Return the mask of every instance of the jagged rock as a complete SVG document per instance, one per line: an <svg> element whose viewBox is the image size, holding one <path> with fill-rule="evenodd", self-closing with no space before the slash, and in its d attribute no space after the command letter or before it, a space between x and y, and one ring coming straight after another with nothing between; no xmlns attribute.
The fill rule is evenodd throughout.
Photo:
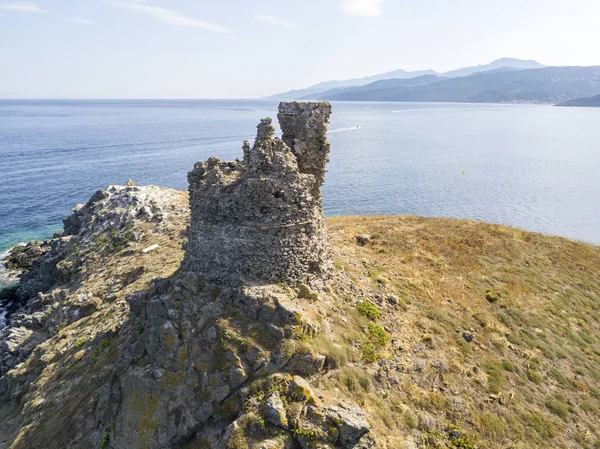
<svg viewBox="0 0 600 449"><path fill-rule="evenodd" d="M468 410L468 402L464 399L458 396L454 396L450 399L449 404L449 406L450 410L451 410L458 413L463 413Z"/></svg>
<svg viewBox="0 0 600 449"><path fill-rule="evenodd" d="M266 399L263 408L263 413L265 418L271 423L276 426L284 429L288 429L288 420L283 401L282 401L278 392L274 392Z"/></svg>
<svg viewBox="0 0 600 449"><path fill-rule="evenodd" d="M334 421L338 424L339 434L338 442L345 446L355 444L365 435L369 432L370 428L363 411L357 406L345 402L344 404L327 408L326 412L326 416Z"/></svg>
<svg viewBox="0 0 600 449"><path fill-rule="evenodd" d="M323 355L319 354L306 353L306 354L296 356L291 359L285 367L289 372L296 372L304 376L309 376L324 370L327 357Z"/></svg>
<svg viewBox="0 0 600 449"><path fill-rule="evenodd" d="M402 449L418 449L419 447L418 445L413 438L414 437L409 436L404 442L404 448Z"/></svg>
<svg viewBox="0 0 600 449"><path fill-rule="evenodd" d="M326 405L317 399L313 390L307 380L301 377L282 374L277 374L270 377L266 386L272 391L258 407L254 397L246 399L244 407L245 412L228 428L218 447L235 447L232 442L257 440L264 444L261 433L269 433L266 429L258 429L248 424L256 420L256 416L261 415L267 423L287 432L284 437L285 444L294 442L304 449L312 449L317 448L326 449L341 448L368 449L377 447L375 440L368 435L370 428L363 411L358 407L351 404Z"/></svg>
<svg viewBox="0 0 600 449"><path fill-rule="evenodd" d="M310 287L304 284L300 284L298 287L299 292L298 295L299 298L315 300L318 298L318 294L310 289Z"/></svg>
<svg viewBox="0 0 600 449"><path fill-rule="evenodd" d="M284 441L281 439L273 440L275 439L268 439L270 440L266 440L259 443L255 446L258 449L285 449L289 447L290 447L290 445L286 443L290 440Z"/></svg>
<svg viewBox="0 0 600 449"><path fill-rule="evenodd" d="M313 402L317 402L316 396L309 383L303 378L299 376L293 376L290 383L290 390L293 398L298 401L305 402L311 401Z"/></svg>
<svg viewBox="0 0 600 449"><path fill-rule="evenodd" d="M469 331L464 331L462 335L466 342L472 342L474 339L474 335L473 333Z"/></svg>
<svg viewBox="0 0 600 449"><path fill-rule="evenodd" d="M46 241L42 242L34 241L26 244L17 246L11 249L5 258L4 263L9 270L18 271L26 271L30 269L35 261L39 259L51 249L51 241Z"/></svg>
<svg viewBox="0 0 600 449"><path fill-rule="evenodd" d="M276 311L278 318L282 321L287 324L299 325L302 324L302 318L301 311L300 307L296 304L290 299L282 295L274 295L273 297L275 301L276 307Z"/></svg>
<svg viewBox="0 0 600 449"><path fill-rule="evenodd" d="M387 296L387 300L390 304L394 305L398 305L399 303L399 298L394 294L392 294Z"/></svg>
<svg viewBox="0 0 600 449"><path fill-rule="evenodd" d="M187 250L183 265L186 270L202 273L208 283L223 285L236 285L240 283L298 283L323 282L333 267L326 237L320 190L323 181L329 150L326 134L331 108L328 103L293 103L280 103L278 116L283 134L282 139L273 137L274 129L270 119L263 119L259 125L256 139L252 149L246 141L243 146L244 156L242 161L224 162L214 158L196 164L188 176L190 186L191 222Z"/></svg>
<svg viewBox="0 0 600 449"><path fill-rule="evenodd" d="M348 446L347 444L346 449L374 449L378 448L377 442L374 437L373 437L369 434L367 434L359 440L356 444Z"/></svg>

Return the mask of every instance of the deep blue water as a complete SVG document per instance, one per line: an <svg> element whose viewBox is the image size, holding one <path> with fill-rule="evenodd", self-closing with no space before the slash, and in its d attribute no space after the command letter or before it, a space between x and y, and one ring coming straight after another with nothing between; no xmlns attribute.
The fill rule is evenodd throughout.
<svg viewBox="0 0 600 449"><path fill-rule="evenodd" d="M465 218L500 223L600 244L600 110L592 108L560 108L548 106L398 103L338 103L334 103L329 138L332 148L329 170L323 192L326 215L367 214L411 214ZM0 253L16 243L35 238L46 238L61 227L61 218L68 215L73 206L86 201L95 190L133 178L138 184L154 184L186 189L186 175L196 161L215 156L225 159L241 157L242 139L253 139L258 118L276 115L277 101L10 101L0 100Z"/></svg>

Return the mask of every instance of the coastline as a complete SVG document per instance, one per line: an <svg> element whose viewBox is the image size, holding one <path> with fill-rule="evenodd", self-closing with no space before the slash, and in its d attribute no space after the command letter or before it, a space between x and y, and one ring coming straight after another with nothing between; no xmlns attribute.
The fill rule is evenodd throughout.
<svg viewBox="0 0 600 449"><path fill-rule="evenodd" d="M13 246L5 251L0 252L0 291L15 284L18 280L17 278L18 272L10 270L6 267L4 263L5 259L14 247L24 245L22 243Z"/></svg>
<svg viewBox="0 0 600 449"><path fill-rule="evenodd" d="M5 258L7 257L14 246L0 253L0 292L17 284L18 280L19 272L10 270L4 265ZM8 309L11 304L9 300L5 304L4 300L0 299L0 331L6 326L6 317L8 313ZM23 244L15 245L16 247Z"/></svg>

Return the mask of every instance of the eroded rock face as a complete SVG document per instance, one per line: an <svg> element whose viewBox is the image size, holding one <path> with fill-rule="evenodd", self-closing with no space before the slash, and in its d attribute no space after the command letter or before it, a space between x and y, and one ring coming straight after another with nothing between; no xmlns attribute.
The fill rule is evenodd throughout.
<svg viewBox="0 0 600 449"><path fill-rule="evenodd" d="M224 162L214 158L196 164L188 176L190 185L191 223L187 251L183 266L185 270L198 272L209 284L236 285L252 283L315 283L327 278L332 267L321 202L320 188L323 182L329 150L326 134L331 107L328 103L293 103L280 103L278 116L283 133L282 139L273 137L275 130L270 119L263 119L258 126L258 132L253 148L245 141L243 161Z"/></svg>
<svg viewBox="0 0 600 449"><path fill-rule="evenodd" d="M179 214L188 212L172 208L173 201L181 196L179 191L153 186L109 186L107 190L98 190L87 203L76 206L72 214L64 220L64 232L58 233L52 240L45 242L33 242L15 248L9 253L8 262L15 261L11 268L25 271L15 287L0 292L0 305L4 306L7 327L0 328L0 377L20 363L26 360L36 347L53 336L60 327L94 313L105 296L85 285L91 276L95 276L92 270L87 270L90 260L102 258L103 253L112 253L125 249L129 243L140 239L142 227L152 225L159 229L166 221L167 215L173 210ZM106 288L109 296L139 278L145 270L139 266L111 278L109 285L100 284L101 291Z"/></svg>

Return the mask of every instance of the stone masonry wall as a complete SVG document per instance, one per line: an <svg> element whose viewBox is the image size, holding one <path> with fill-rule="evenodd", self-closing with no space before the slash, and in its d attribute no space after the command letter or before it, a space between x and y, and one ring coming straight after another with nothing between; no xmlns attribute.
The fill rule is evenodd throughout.
<svg viewBox="0 0 600 449"><path fill-rule="evenodd" d="M326 135L331 106L327 102L311 103L280 103L278 117L283 134L281 139L274 137L275 130L269 117L261 120L254 146L244 141L242 161L226 162L213 158L203 162L198 162L188 176L191 208L191 220L188 245L182 269L198 272L210 284L233 285L243 283L315 283L327 278L332 267L321 202L320 188L323 182L330 147Z"/></svg>

